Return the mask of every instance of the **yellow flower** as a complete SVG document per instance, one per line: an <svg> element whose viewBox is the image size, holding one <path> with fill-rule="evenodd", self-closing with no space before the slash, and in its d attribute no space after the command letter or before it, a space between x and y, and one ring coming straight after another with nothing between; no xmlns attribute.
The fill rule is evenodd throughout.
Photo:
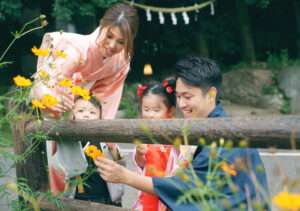
<svg viewBox="0 0 300 211"><path fill-rule="evenodd" d="M53 107L54 106L58 103L58 100L54 97L50 95L45 95L42 99L41 101L43 105L44 105L49 108Z"/></svg>
<svg viewBox="0 0 300 211"><path fill-rule="evenodd" d="M13 78L14 82L16 85L16 86L21 87L28 87L32 85L32 83L30 79L26 79L26 78L19 75Z"/></svg>
<svg viewBox="0 0 300 211"><path fill-rule="evenodd" d="M82 96L83 100L89 101L91 97L88 95L84 95Z"/></svg>
<svg viewBox="0 0 300 211"><path fill-rule="evenodd" d="M180 150L180 146L182 143L182 141L180 137L176 137L174 140L173 144L176 149L179 150Z"/></svg>
<svg viewBox="0 0 300 211"><path fill-rule="evenodd" d="M189 176L183 171L181 170L179 171L178 171L176 175L182 180L185 182L191 181L190 180Z"/></svg>
<svg viewBox="0 0 300 211"><path fill-rule="evenodd" d="M72 94L75 96L80 96L85 100L89 100L90 98L90 92L86 89L82 88L79 86L73 86L71 89Z"/></svg>
<svg viewBox="0 0 300 211"><path fill-rule="evenodd" d="M60 57L66 59L67 58L67 54L63 52L65 51L61 50L57 50L53 53L58 57Z"/></svg>
<svg viewBox="0 0 300 211"><path fill-rule="evenodd" d="M75 96L78 95L79 97L81 93L81 89L82 90L80 86L73 86L71 89L72 94Z"/></svg>
<svg viewBox="0 0 300 211"><path fill-rule="evenodd" d="M84 151L86 155L94 160L98 157L100 157L104 156L102 152L94 145L89 145Z"/></svg>
<svg viewBox="0 0 300 211"><path fill-rule="evenodd" d="M44 79L48 79L49 77L49 75L45 70L41 69L41 71L40 69L38 73L40 77Z"/></svg>
<svg viewBox="0 0 300 211"><path fill-rule="evenodd" d="M73 85L71 80L67 79L64 79L59 81L59 85L63 87L69 87L69 88L73 86L71 85Z"/></svg>
<svg viewBox="0 0 300 211"><path fill-rule="evenodd" d="M35 46L30 50L32 51L34 55L39 56L48 56L49 54L49 50L50 52L49 48L43 49L39 49L35 47L37 46Z"/></svg>
<svg viewBox="0 0 300 211"><path fill-rule="evenodd" d="M229 165L225 162L223 161L221 164L221 169L228 174L232 176L236 176L237 174L236 170L235 169L234 165Z"/></svg>
<svg viewBox="0 0 300 211"><path fill-rule="evenodd" d="M32 102L32 107L35 108L45 109L46 108L44 104L40 101L35 99L33 99Z"/></svg>
<svg viewBox="0 0 300 211"><path fill-rule="evenodd" d="M88 156L89 156L94 153L95 150L97 150L97 147L94 145L90 145L87 147L86 148L84 151L87 155Z"/></svg>
<svg viewBox="0 0 300 211"><path fill-rule="evenodd" d="M282 209L287 210L296 210L300 209L300 194L284 192L281 192L274 196L272 200L275 205Z"/></svg>

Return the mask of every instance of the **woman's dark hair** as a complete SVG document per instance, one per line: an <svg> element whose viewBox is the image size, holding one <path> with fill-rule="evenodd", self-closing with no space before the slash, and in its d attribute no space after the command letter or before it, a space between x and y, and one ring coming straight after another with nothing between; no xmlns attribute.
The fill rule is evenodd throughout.
<svg viewBox="0 0 300 211"><path fill-rule="evenodd" d="M176 70L176 79L179 78L183 80L183 82L189 85L199 87L205 94L211 86L217 88L217 101L219 98L221 93L220 89L222 81L222 75L220 70L216 62L208 58L195 56L189 56L177 62L175 66Z"/></svg>
<svg viewBox="0 0 300 211"><path fill-rule="evenodd" d="M175 83L176 82L174 78L170 78L166 79L161 83L159 82L153 81L146 84L140 85L138 88L138 94L141 98L141 101L144 96L146 96L152 94L161 96L164 100L164 104L169 108L174 106L175 108L176 104L176 100Z"/></svg>
<svg viewBox="0 0 300 211"><path fill-rule="evenodd" d="M125 56L128 58L132 57L133 53L133 40L137 33L139 22L138 14L136 9L133 7L127 4L123 3L119 3L115 4L106 11L104 15L100 20L100 23L101 29L106 28L118 27L121 31L126 41L125 46Z"/></svg>

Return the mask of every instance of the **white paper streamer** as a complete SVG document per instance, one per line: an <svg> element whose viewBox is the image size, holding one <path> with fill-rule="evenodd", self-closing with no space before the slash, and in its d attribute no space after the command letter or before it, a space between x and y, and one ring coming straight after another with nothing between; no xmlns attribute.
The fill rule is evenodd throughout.
<svg viewBox="0 0 300 211"><path fill-rule="evenodd" d="M152 19L150 9L147 9L146 12L147 21L151 21Z"/></svg>
<svg viewBox="0 0 300 211"><path fill-rule="evenodd" d="M187 13L185 12L182 13L183 19L185 24L189 24L189 17Z"/></svg>
<svg viewBox="0 0 300 211"><path fill-rule="evenodd" d="M164 24L164 17L162 12L159 12L159 20L160 24Z"/></svg>
<svg viewBox="0 0 300 211"><path fill-rule="evenodd" d="M172 23L173 25L177 25L177 19L175 13L171 13L171 17Z"/></svg>

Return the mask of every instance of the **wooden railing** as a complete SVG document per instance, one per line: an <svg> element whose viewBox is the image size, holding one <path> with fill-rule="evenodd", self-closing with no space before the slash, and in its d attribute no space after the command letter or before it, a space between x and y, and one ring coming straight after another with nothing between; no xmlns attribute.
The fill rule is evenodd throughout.
<svg viewBox="0 0 300 211"><path fill-rule="evenodd" d="M176 137L181 137L185 144L198 145L200 137L205 138L207 145L213 141L217 141L221 138L232 141L237 147L240 140L247 140L249 147L260 148L296 149L300 148L300 116L276 116L272 117L246 117L203 119L190 119L154 120L130 119L82 121L78 122L71 121L65 122L45 121L41 124L37 122L26 123L21 121L13 126L14 149L17 154L23 154L28 146L25 134L29 134L35 131L40 130L46 132L51 139L59 141L71 141L88 140L92 143L99 143L99 140L120 143L132 143L136 138L145 143L151 143L172 144L172 140ZM23 163L17 165L17 176L27 178L30 186L34 190L45 191L48 187L47 174L45 165L46 155L44 145L40 144L39 148ZM103 210L107 211L118 210L127 210L122 208L116 208L105 205L86 202L76 202L76 200L63 200L64 205L72 210ZM44 200L41 206L51 211L56 209L49 203Z"/></svg>

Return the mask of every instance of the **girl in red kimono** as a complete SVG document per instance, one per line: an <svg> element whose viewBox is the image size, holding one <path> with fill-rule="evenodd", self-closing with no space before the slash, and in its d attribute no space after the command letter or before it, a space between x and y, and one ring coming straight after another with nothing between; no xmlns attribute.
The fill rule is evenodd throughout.
<svg viewBox="0 0 300 211"><path fill-rule="evenodd" d="M136 147L136 151L134 154L134 163L135 163L139 173L151 177L157 176L161 177L174 175L180 159L179 151L175 149L172 145L147 144L140 144ZM172 118L175 110L175 104L176 100L175 93L175 80L171 79L169 80L164 80L163 83L152 83L138 86L138 96L140 97L141 113L141 117L147 119L165 119ZM145 211L160 211L165 210L165 206L160 202L158 197L144 192L140 192L138 200L132 210Z"/></svg>

